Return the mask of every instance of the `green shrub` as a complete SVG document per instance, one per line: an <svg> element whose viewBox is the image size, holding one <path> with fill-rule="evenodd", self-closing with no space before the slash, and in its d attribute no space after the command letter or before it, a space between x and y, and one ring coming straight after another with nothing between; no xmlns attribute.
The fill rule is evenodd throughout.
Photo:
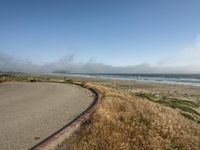
<svg viewBox="0 0 200 150"><path fill-rule="evenodd" d="M71 79L67 79L66 81L65 79L65 83L70 83L71 84L75 82Z"/></svg>
<svg viewBox="0 0 200 150"><path fill-rule="evenodd" d="M137 93L136 96L138 96L146 98L151 101L155 101L155 95L151 93Z"/></svg>
<svg viewBox="0 0 200 150"><path fill-rule="evenodd" d="M174 99L170 100L171 103L175 103L179 105L183 105L191 107L199 107L200 105L197 103L193 101L185 100Z"/></svg>

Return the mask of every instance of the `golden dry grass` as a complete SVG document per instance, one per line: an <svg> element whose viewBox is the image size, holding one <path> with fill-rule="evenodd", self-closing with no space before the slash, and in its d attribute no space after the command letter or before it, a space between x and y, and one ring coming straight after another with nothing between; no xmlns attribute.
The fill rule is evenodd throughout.
<svg viewBox="0 0 200 150"><path fill-rule="evenodd" d="M136 150L161 150L166 149L171 150L175 149L180 150L184 149L191 150L200 150L200 125L194 122L183 117L178 111L152 102L141 98L132 96L127 93L111 88L104 86L91 83L86 86L89 86L95 88L103 95L102 101L98 108L89 120L88 120L82 125L80 130L75 133L71 138L67 140L56 148L60 150L65 149L70 149L74 150L79 149L88 150L92 149L103 150L119 149Z"/></svg>

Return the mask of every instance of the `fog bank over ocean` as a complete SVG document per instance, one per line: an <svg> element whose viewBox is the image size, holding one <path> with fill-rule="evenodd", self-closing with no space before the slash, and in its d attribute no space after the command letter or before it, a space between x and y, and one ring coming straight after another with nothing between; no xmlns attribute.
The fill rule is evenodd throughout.
<svg viewBox="0 0 200 150"><path fill-rule="evenodd" d="M15 58L15 57L2 53L0 53L0 70L3 71L27 72L30 73L51 73L56 70L63 70L67 72L74 73L119 73L130 73L128 74L135 73L140 73L153 74L157 73L164 74L174 73L185 74L200 74L200 65L195 65L175 66L177 65L171 66L167 66L155 65L153 66L147 63L140 64L136 65L124 66L113 66L91 60L88 61L83 63L74 61L74 55L68 55L56 61L49 62L41 64L37 64L28 60L24 59Z"/></svg>

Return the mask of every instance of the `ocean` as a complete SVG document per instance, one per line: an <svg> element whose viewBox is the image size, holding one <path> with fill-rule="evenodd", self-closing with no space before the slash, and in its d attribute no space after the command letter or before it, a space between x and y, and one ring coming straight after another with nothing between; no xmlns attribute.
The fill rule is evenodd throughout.
<svg viewBox="0 0 200 150"><path fill-rule="evenodd" d="M153 82L163 83L174 84L191 85L196 86L200 86L200 74L91 74L87 73L89 74L68 74L71 76L76 76L89 77L98 78L107 79L124 80L134 80L138 81Z"/></svg>

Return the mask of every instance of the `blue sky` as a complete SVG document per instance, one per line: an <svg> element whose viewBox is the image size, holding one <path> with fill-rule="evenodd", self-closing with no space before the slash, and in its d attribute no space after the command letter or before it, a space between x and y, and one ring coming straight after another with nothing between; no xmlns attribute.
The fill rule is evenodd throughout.
<svg viewBox="0 0 200 150"><path fill-rule="evenodd" d="M101 63L112 66L131 66L145 63L154 66L162 65L169 66L200 65L200 47L197 39L200 33L200 0L106 0L16 0L0 0L0 49L1 55L5 54L22 60L30 61L35 64L44 64L57 61L69 55L74 55L73 62L80 63L93 62Z"/></svg>

